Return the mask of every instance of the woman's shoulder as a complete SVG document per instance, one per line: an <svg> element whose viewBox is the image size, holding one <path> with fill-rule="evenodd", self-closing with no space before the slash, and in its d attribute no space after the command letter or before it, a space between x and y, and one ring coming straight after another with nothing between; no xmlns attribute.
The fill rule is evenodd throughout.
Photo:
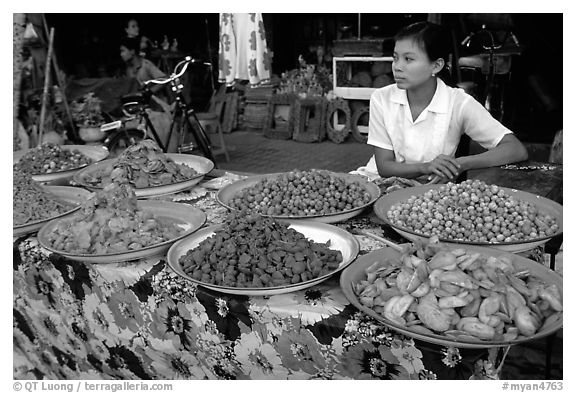
<svg viewBox="0 0 576 393"><path fill-rule="evenodd" d="M399 90L397 86L394 82L393 84L388 85L374 90L371 95L371 98L382 99L386 99L390 97L395 94L397 94L400 89Z"/></svg>

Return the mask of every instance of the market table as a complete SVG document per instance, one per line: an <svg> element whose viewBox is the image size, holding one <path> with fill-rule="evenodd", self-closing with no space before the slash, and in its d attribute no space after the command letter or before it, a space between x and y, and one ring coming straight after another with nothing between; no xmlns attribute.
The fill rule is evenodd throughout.
<svg viewBox="0 0 576 393"><path fill-rule="evenodd" d="M131 262L107 264L91 264L72 261L41 249L34 236L14 239L13 256L14 379L442 379L497 378L508 348L486 350L446 348L418 341L387 328L354 308L340 290L337 276L319 285L293 293L264 297L251 297L221 294L186 281L171 271L163 255ZM215 191L201 184L195 189L163 198L190 204L203 210L208 216L207 225L223 222L227 210L215 200ZM353 233L358 229L364 229L398 242L403 241L393 231L380 225L371 212L336 225ZM368 237L357 235L362 255L383 246ZM224 184L238 176L216 178Z"/></svg>

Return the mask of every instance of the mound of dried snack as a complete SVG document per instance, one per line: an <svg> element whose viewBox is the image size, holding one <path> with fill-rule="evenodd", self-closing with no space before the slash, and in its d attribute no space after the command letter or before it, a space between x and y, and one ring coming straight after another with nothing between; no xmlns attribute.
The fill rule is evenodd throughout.
<svg viewBox="0 0 576 393"><path fill-rule="evenodd" d="M196 170L188 166L176 163L164 153L154 141L150 140L144 140L136 144L125 149L112 165L85 177L85 181L89 184L96 186L105 186L112 183L129 183L136 188L144 188L176 183L190 179L197 174Z"/></svg>
<svg viewBox="0 0 576 393"><path fill-rule="evenodd" d="M362 305L371 309L386 319L417 333L466 341L509 341L531 336L560 320L563 313L562 291L555 283L547 282L527 270L522 270L506 253L497 257L467 249L446 248L435 237L428 242L416 242L413 246L404 248L398 257L384 261L378 260L365 269L365 275L362 280L353 283L353 290Z"/></svg>
<svg viewBox="0 0 576 393"><path fill-rule="evenodd" d="M35 175L66 171L67 170L76 169L91 164L93 160L77 150L70 150L62 149L60 145L47 142L27 151L18 162L13 165L13 169Z"/></svg>
<svg viewBox="0 0 576 393"><path fill-rule="evenodd" d="M289 227L286 223L256 214L246 215L232 211L226 218L223 228L210 237L202 241L198 246L180 257L179 262L185 272L193 278L203 282L224 286L251 288L281 286L305 282L329 273L337 269L342 259L341 251L329 249L329 241L325 244L310 241L301 233Z"/></svg>
<svg viewBox="0 0 576 393"><path fill-rule="evenodd" d="M36 182L32 179L30 175L20 170L15 170L13 176L13 226L20 226L31 222L35 222L54 217L71 210L74 206L58 200L51 194L47 192Z"/></svg>
<svg viewBox="0 0 576 393"><path fill-rule="evenodd" d="M154 216L152 212L143 210L139 208L133 188L126 184L111 183L97 193L85 203L79 213L59 222L52 232L47 235L47 241L54 249L71 253L95 255L123 252L140 249L172 239L180 235L185 230L166 218Z"/></svg>

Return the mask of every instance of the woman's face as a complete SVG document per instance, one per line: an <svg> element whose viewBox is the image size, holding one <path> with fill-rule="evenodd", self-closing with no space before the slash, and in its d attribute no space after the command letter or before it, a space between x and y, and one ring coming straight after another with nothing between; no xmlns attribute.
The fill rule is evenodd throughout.
<svg viewBox="0 0 576 393"><path fill-rule="evenodd" d="M126 33L128 37L137 37L139 34L139 26L137 21L135 20L129 20L127 26L125 29Z"/></svg>
<svg viewBox="0 0 576 393"><path fill-rule="evenodd" d="M123 45L121 45L120 48L120 56L124 62L127 62L133 59L135 55L134 51L129 49Z"/></svg>
<svg viewBox="0 0 576 393"><path fill-rule="evenodd" d="M398 88L407 90L415 88L426 82L432 77L432 73L436 71L436 63L430 60L424 50L411 38L407 38L396 41L393 56L392 70Z"/></svg>

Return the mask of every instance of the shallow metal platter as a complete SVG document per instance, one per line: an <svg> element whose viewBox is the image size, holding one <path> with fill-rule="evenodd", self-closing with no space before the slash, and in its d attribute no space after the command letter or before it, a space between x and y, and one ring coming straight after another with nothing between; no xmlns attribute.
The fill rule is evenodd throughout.
<svg viewBox="0 0 576 393"><path fill-rule="evenodd" d="M411 330L404 326L385 318L373 310L361 304L353 289L353 283L366 279L365 270L375 262L379 261L381 266L387 266L391 260L398 259L400 252L389 247L376 250L360 257L350 266L343 271L340 278L340 286L347 299L358 309L389 327L401 333L419 340L448 347L473 348L481 348L498 347L518 344L529 341L540 339L553 333L561 328L563 324L563 317L561 312L558 319L551 323L533 336L507 341L468 340L452 338L444 335L436 334L425 334ZM548 268L532 260L513 254L485 247L447 244L448 248L463 248L472 253L476 252L497 257L504 254L510 258L518 271L529 270L532 276L537 277L549 284L555 284L562 294L563 290L563 281L561 276Z"/></svg>
<svg viewBox="0 0 576 393"><path fill-rule="evenodd" d="M528 202L534 206L540 212L550 215L554 217L559 227L558 231L552 235L528 240L508 242L473 242L440 238L441 242L492 247L501 250L516 253L527 251L545 243L553 237L561 234L563 230L563 206L549 199L523 191L503 187L499 188L504 190L508 195L520 200ZM410 229L405 228L391 222L387 215L388 212L393 205L399 202L404 201L414 195L421 195L429 190L441 188L441 185L423 185L423 186L401 189L382 196L374 205L374 213L383 221L404 237L412 241L426 239L430 237L426 235L417 233Z"/></svg>
<svg viewBox="0 0 576 393"><path fill-rule="evenodd" d="M191 178L175 183L150 187L140 188L134 188L137 198L144 198L160 196L172 194L191 188L202 180L206 174L210 172L214 167L214 163L205 157L186 154L167 153L166 156L174 161L175 163L185 165L194 169L197 173ZM115 163L117 159L109 159L89 166L77 172L73 178L76 183L91 190L99 190L103 188L101 184L90 181L90 178L98 174L108 171Z"/></svg>
<svg viewBox="0 0 576 393"><path fill-rule="evenodd" d="M348 210L332 213L319 215L285 215L267 215L263 214L263 216L281 219L285 219L296 220L303 219L326 223L332 223L341 222L360 214L366 209L373 205L380 196L380 188L363 176L344 173L331 172L331 175L343 179L346 183L359 182L367 191L371 197L369 202L361 206ZM227 208L233 211L230 202L236 194L242 190L253 186L264 179L273 180L283 175L283 173L277 173L275 174L270 174L254 176L240 180L225 186L219 190L216 196L218 202Z"/></svg>
<svg viewBox="0 0 576 393"><path fill-rule="evenodd" d="M91 197L93 193L82 188L65 186L43 186L44 189L51 194L53 194L55 199L71 204L70 210L62 214L41 220L32 222L17 226L13 226L13 237L16 237L31 233L37 232L44 225L49 221L67 216L75 212L80 208L81 204Z"/></svg>
<svg viewBox="0 0 576 393"><path fill-rule="evenodd" d="M168 252L168 265L180 276L194 283L222 293L251 296L268 296L293 292L308 288L326 280L343 269L354 261L359 251L359 243L353 235L337 227L321 222L303 221L289 221L290 227L301 233L310 240L320 243L324 243L330 240L329 249L338 250L342 253L342 261L337 269L329 273L305 282L275 287L251 288L229 287L202 282L191 277L183 270L179 262L180 257L198 246L203 240L212 236L217 230L222 229L220 225L203 228L190 236L175 243Z"/></svg>
<svg viewBox="0 0 576 393"><path fill-rule="evenodd" d="M47 235L52 232L61 220L71 219L68 217L51 221L43 227L38 234L38 240L40 245L51 252L57 253L73 260L94 263L113 263L134 260L160 254L168 250L172 244L179 240L184 238L199 229L206 221L206 215L202 210L194 208L189 205L179 203L153 200L138 200L138 207L144 211L148 211L157 217L167 218L184 229L184 232L179 236L166 241L136 250L124 252L118 252L107 254L76 254L63 251L52 248L47 240Z"/></svg>
<svg viewBox="0 0 576 393"><path fill-rule="evenodd" d="M80 145L64 145L60 146L62 150L67 150L72 151L77 150L84 155L92 160L92 164L103 160L108 157L109 153L107 149L102 146ZM71 179L75 173L88 165L84 165L77 168L73 168L68 170L42 174L32 174L33 180L44 183L59 180ZM13 164L17 163L26 153L34 149L26 149L13 152Z"/></svg>

